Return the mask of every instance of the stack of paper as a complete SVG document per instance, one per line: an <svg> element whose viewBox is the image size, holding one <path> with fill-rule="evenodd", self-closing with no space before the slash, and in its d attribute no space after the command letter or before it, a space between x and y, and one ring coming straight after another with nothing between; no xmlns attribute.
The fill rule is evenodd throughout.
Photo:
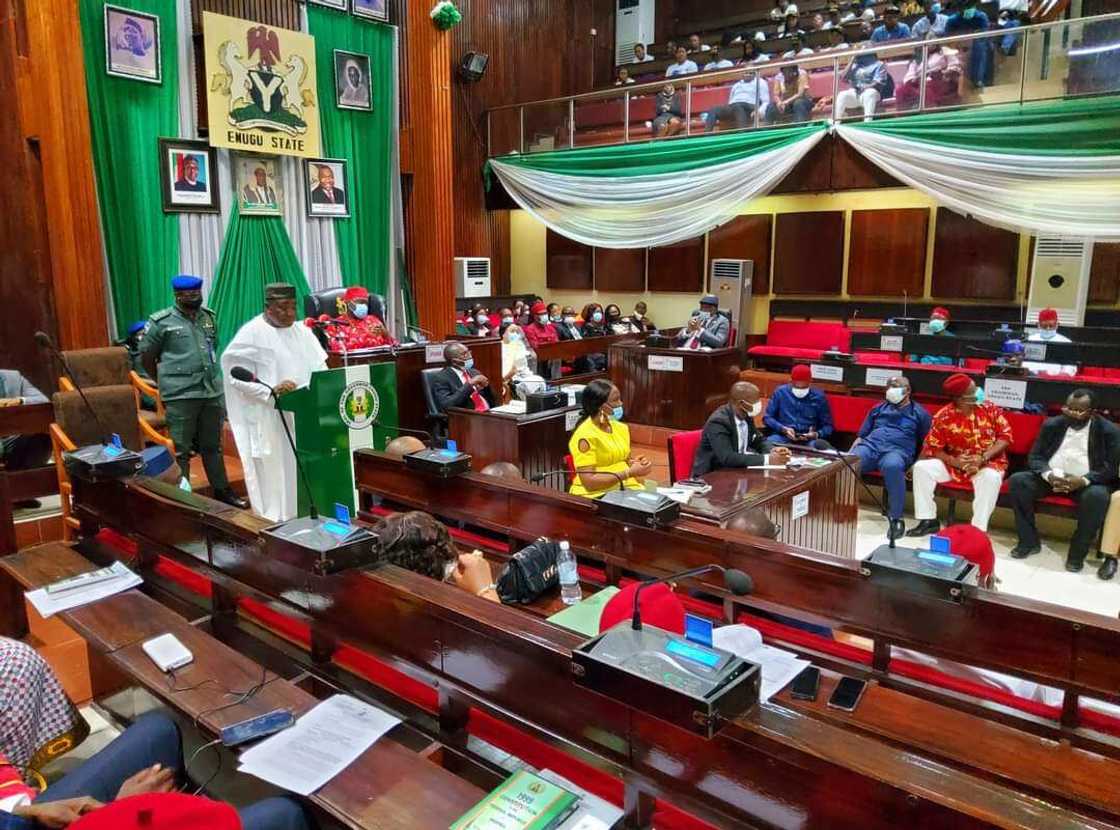
<svg viewBox="0 0 1120 830"><path fill-rule="evenodd" d="M398 723L399 719L350 696L336 695L319 704L288 729L270 737L243 753L239 760L239 770L302 796L310 795L340 773L377 740Z"/></svg>
<svg viewBox="0 0 1120 830"><path fill-rule="evenodd" d="M70 578L26 593L26 597L42 617L46 618L58 613L92 603L127 590L142 584L143 579L119 561L109 567Z"/></svg>
<svg viewBox="0 0 1120 830"><path fill-rule="evenodd" d="M743 659L759 665L762 673L759 700L763 704L788 684L803 670L810 665L810 661L798 658L795 653L763 644L761 634L755 629L745 625L737 624L717 628L713 633L713 646L731 652Z"/></svg>
<svg viewBox="0 0 1120 830"><path fill-rule="evenodd" d="M496 413L517 414L526 414L526 402L519 400L513 400L508 403L500 406L493 407L491 411Z"/></svg>

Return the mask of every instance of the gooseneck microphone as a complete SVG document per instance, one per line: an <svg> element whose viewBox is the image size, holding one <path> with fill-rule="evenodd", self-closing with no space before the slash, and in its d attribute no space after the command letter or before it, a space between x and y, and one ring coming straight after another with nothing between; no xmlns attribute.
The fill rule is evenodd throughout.
<svg viewBox="0 0 1120 830"><path fill-rule="evenodd" d="M419 436L423 437L430 442L435 440L432 433L428 431L391 425L376 420L371 423L371 428L380 428L397 432L401 434Z"/></svg>
<svg viewBox="0 0 1120 830"><path fill-rule="evenodd" d="M635 592L631 628L635 630L641 630L642 626L639 601L642 591L646 588L656 584L670 582L676 580L698 576L713 571L720 571L724 576L724 583L728 590L736 596L746 596L753 592L753 580L746 572L737 569L725 568L717 564L710 564L658 578L644 581Z"/></svg>
<svg viewBox="0 0 1120 830"><path fill-rule="evenodd" d="M872 500L888 518L888 542L891 549L896 547L895 525L894 521L890 517L889 512L883 500L873 492L865 481L849 460L849 453L837 450L836 455L848 469Z"/></svg>
<svg viewBox="0 0 1120 830"><path fill-rule="evenodd" d="M291 449L302 481L308 496L310 518L314 520L319 518L319 515L309 480L297 450L283 411L277 410L288 442ZM279 399L274 388L260 379L247 368L240 366L235 366L230 369L230 376L235 380L262 385L268 389L273 399L278 403Z"/></svg>
<svg viewBox="0 0 1120 830"><path fill-rule="evenodd" d="M111 443L111 432L91 405L81 385L77 380L62 352L58 349L49 335L42 331L35 331L34 340L39 346L51 352L61 364L65 373L79 394L86 408L90 413L101 431L101 442L106 445Z"/></svg>

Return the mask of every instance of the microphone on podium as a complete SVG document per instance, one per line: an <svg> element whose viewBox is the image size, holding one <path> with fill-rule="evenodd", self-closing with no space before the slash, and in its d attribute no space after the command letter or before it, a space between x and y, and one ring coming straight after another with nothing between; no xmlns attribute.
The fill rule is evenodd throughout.
<svg viewBox="0 0 1120 830"><path fill-rule="evenodd" d="M725 568L717 564L710 564L704 566L645 581L641 585L635 592L631 628L636 631L642 630L642 626L639 601L643 590L655 584L671 582L675 580L698 576L713 571L719 571L723 573L725 585L730 592L737 596L746 596L753 592L753 579L742 570Z"/></svg>

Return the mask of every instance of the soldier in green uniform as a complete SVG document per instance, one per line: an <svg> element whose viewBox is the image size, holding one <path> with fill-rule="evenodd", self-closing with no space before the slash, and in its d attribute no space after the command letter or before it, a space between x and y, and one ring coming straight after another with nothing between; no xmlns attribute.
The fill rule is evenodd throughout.
<svg viewBox="0 0 1120 830"><path fill-rule="evenodd" d="M125 346L128 352L130 368L138 374L140 378L149 383L155 383L144 367L140 350L140 346L148 321L141 320L133 323L128 327L126 338L119 345ZM157 408L155 399L144 393L141 397L141 407L146 410L153 411Z"/></svg>
<svg viewBox="0 0 1120 830"><path fill-rule="evenodd" d="M175 444L177 459L183 475L189 479L190 457L196 444L215 498L238 508L247 509L249 505L230 488L224 463L221 438L225 414L220 366L217 357L217 330L215 312L202 306L202 281L199 277L182 275L171 280L176 304L151 316L139 348L144 368L157 382L165 408L170 435Z"/></svg>

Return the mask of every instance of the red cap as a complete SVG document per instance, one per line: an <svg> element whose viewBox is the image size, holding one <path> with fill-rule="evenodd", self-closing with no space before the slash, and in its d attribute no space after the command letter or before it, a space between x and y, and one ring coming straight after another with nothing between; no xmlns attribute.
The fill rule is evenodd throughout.
<svg viewBox="0 0 1120 830"><path fill-rule="evenodd" d="M797 364L792 369L790 374L791 380L798 382L803 381L808 382L812 380L812 375L810 366L806 364Z"/></svg>
<svg viewBox="0 0 1120 830"><path fill-rule="evenodd" d="M347 288L343 296L344 302L350 302L362 299L368 299L369 295L369 291L365 287L359 286L353 286Z"/></svg>
<svg viewBox="0 0 1120 830"><path fill-rule="evenodd" d="M939 317L947 321L950 319L950 312L946 308L938 306L934 308L931 313L931 317Z"/></svg>
<svg viewBox="0 0 1120 830"><path fill-rule="evenodd" d="M127 798L113 802L86 814L70 826L72 830L165 830L241 830L242 825L236 810L228 804L179 793L151 793Z"/></svg>
<svg viewBox="0 0 1120 830"><path fill-rule="evenodd" d="M961 373L955 373L945 380L942 387L945 394L950 397L954 398L958 398L965 394L973 382L969 376Z"/></svg>
<svg viewBox="0 0 1120 830"><path fill-rule="evenodd" d="M533 304L531 308L531 313L534 315L543 314L547 314L547 307L544 302L538 301Z"/></svg>
<svg viewBox="0 0 1120 830"><path fill-rule="evenodd" d="M948 527L936 534L949 539L951 553L960 556L977 565L981 576L986 578L991 575L994 569L995 556L992 543L988 535L970 524L956 524Z"/></svg>
<svg viewBox="0 0 1120 830"><path fill-rule="evenodd" d="M642 622L672 633L683 634L685 629L685 613L683 605L668 586L663 583L658 583L642 591L640 602L640 610ZM599 630L603 632L621 622L630 620L633 614L634 596L641 583L635 582L620 590L605 606L600 617Z"/></svg>
<svg viewBox="0 0 1120 830"><path fill-rule="evenodd" d="M1046 308L1039 312L1038 321L1040 323L1050 322L1057 323L1059 318L1056 309L1052 308Z"/></svg>

